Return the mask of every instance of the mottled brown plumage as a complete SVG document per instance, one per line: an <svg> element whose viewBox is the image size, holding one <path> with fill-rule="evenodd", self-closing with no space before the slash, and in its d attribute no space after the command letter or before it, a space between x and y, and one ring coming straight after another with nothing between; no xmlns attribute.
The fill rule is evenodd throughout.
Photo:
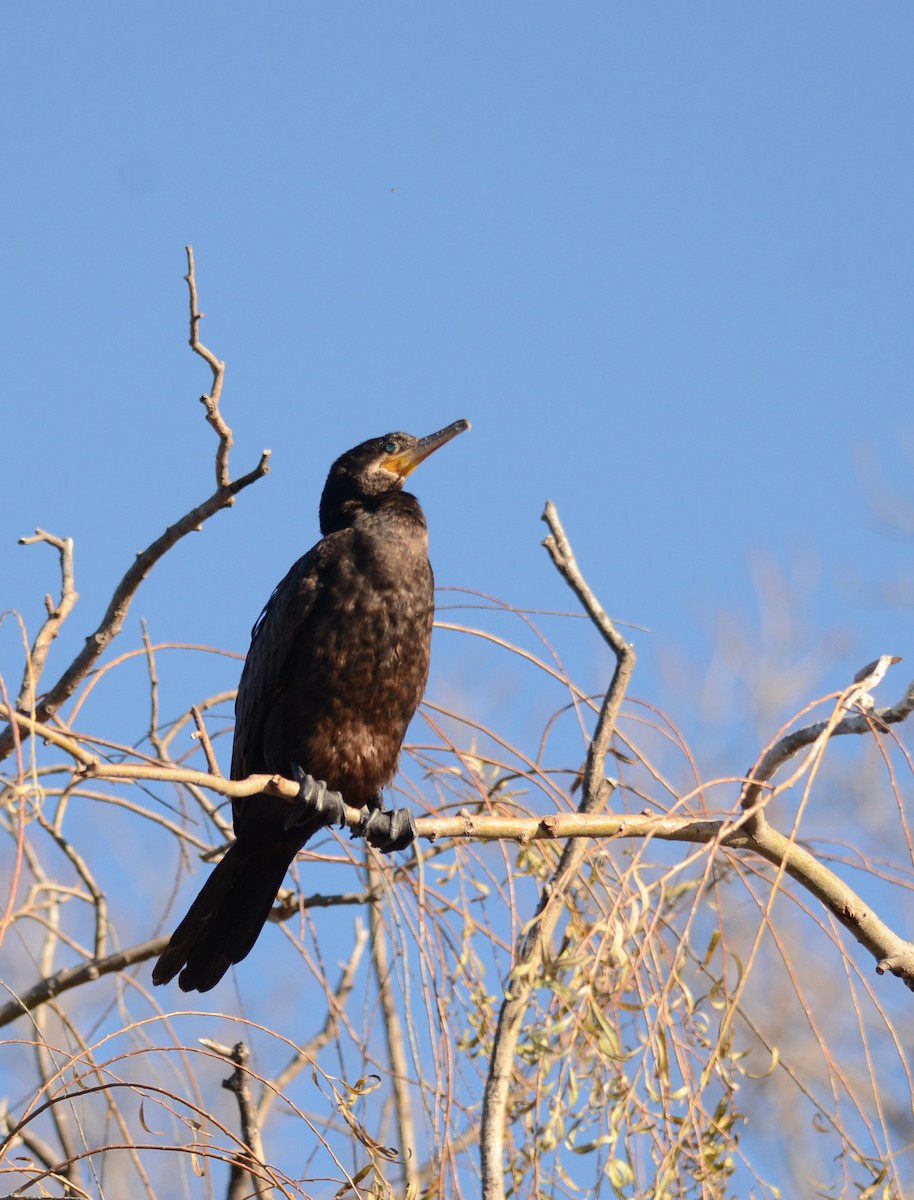
<svg viewBox="0 0 914 1200"><path fill-rule="evenodd" d="M381 792L394 776L403 737L422 696L427 678L434 604L426 522L417 498L402 491L403 480L425 457L469 426L462 420L422 440L398 432L367 441L341 457L332 467L319 505L323 539L296 563L276 589L256 624L238 690L231 777L238 780L257 773L275 773L303 780L300 802L262 794L232 803L236 839L203 887L154 969L153 983L166 983L180 971L180 988L206 991L250 951L267 917L288 866L309 837L338 815L339 801L366 810L368 839L385 850L399 848L410 840L411 818L381 813Z"/></svg>

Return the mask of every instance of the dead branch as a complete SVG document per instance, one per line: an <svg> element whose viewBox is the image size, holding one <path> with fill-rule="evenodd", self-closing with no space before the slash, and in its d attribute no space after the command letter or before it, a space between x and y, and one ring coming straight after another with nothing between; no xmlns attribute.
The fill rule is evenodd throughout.
<svg viewBox="0 0 914 1200"><path fill-rule="evenodd" d="M197 293L193 249L189 244L186 248L188 272L184 279L188 283L190 312L190 334L189 343L193 351L207 362L213 372L213 384L210 392L201 395L200 400L206 410L206 419L217 434L219 441L215 459L217 488L222 489L228 487L230 480L228 460L233 441L232 432L222 416L219 408L225 372L225 362L217 358L199 339L199 326L205 314L199 311Z"/></svg>
<svg viewBox="0 0 914 1200"><path fill-rule="evenodd" d="M191 299L191 348L211 365L214 375L213 391L202 397L208 420L219 436L216 458L217 489L212 495L178 519L136 557L116 587L100 624L65 671L38 702L16 705L22 711L30 711L41 722L47 721L72 695L105 650L120 632L132 601L141 584L158 562L180 539L199 528L217 512L232 505L236 495L269 472L270 451L264 450L257 467L232 482L228 470L228 457L232 435L218 409L225 367L199 342L198 329L202 314L198 312L192 250L188 247L188 282ZM65 551L66 542L39 534L37 539L49 541L61 549L64 578L61 603L51 612L36 641L40 667L44 664L48 647L76 598L72 585L72 550ZM14 747L13 729L9 726L0 736L0 761L9 756ZM27 666L22 697L34 700L33 689L38 674ZM72 597L67 608L64 597Z"/></svg>
<svg viewBox="0 0 914 1200"><path fill-rule="evenodd" d="M236 1096L239 1112L241 1138L246 1148L232 1159L226 1200L239 1200L250 1195L248 1179L253 1187L253 1193L258 1199L269 1195L266 1182L258 1171L251 1169L252 1165L264 1170L265 1162L262 1140L256 1110L251 1097L248 1067L249 1052L247 1046L240 1041L230 1048L208 1039L200 1039L203 1046L227 1059L236 1066L233 1072L221 1085Z"/></svg>
<svg viewBox="0 0 914 1200"><path fill-rule="evenodd" d="M74 547L72 538L61 539L41 529L36 529L35 536L19 538L19 545L46 543L59 550L61 571L61 586L60 597L56 605L52 601L51 596L46 594L45 605L48 616L35 638L27 659L16 707L21 711L31 711L34 706L37 685L43 672L47 656L52 642L57 637L64 622L79 598L75 588L73 553Z"/></svg>

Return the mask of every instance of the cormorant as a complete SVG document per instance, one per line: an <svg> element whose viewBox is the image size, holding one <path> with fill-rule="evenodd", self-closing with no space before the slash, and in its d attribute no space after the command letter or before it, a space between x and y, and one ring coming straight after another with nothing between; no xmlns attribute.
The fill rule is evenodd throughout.
<svg viewBox="0 0 914 1200"><path fill-rule="evenodd" d="M321 541L295 563L273 593L255 625L238 689L231 778L237 780L259 773L284 775L301 783L297 801L263 793L233 801L235 839L202 888L153 970L154 984L168 983L177 973L182 991L207 991L252 950L289 866L306 841L323 826L344 821L340 802L366 810L360 832L383 851L405 848L416 835L410 812L382 810L382 788L392 780L406 729L422 697L428 674L434 602L426 522L417 498L402 490L404 479L430 454L470 426L462 419L421 440L404 433L392 433L364 442L340 457L332 466L320 502Z"/></svg>

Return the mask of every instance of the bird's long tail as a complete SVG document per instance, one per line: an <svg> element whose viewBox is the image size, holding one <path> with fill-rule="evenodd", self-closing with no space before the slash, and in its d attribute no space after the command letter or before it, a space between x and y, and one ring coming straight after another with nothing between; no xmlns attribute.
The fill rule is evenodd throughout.
<svg viewBox="0 0 914 1200"><path fill-rule="evenodd" d="M183 991L208 991L216 985L232 964L239 962L250 952L267 918L291 860L282 855L255 851L234 842L212 872L156 964L152 976L154 984L166 984L180 971L178 982Z"/></svg>

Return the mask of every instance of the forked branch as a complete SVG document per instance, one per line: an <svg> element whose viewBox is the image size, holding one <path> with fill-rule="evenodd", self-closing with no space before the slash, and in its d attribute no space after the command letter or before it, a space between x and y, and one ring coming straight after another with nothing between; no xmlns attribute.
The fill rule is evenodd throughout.
<svg viewBox="0 0 914 1200"><path fill-rule="evenodd" d="M214 377L213 389L201 398L207 412L207 419L216 431L219 439L216 455L217 488L215 492L176 521L135 558L116 587L100 624L56 682L36 701L37 681L49 647L76 598L72 585L72 548L67 540L41 533L22 542L47 541L61 549L64 576L61 602L53 609L48 603L49 615L33 647L31 663L27 665L17 708L22 712L30 713L40 722L46 722L71 697L105 650L120 632L132 601L141 584L162 557L180 540L222 509L233 504L237 494L268 473L270 452L265 449L256 468L234 481L229 477L228 456L232 441L231 432L218 409L224 375L224 366L199 340L199 325L202 315L198 309L192 249L188 247L188 284L190 293L191 327L190 343L193 350L210 364ZM13 729L9 726L0 735L0 761L8 757L14 747Z"/></svg>

